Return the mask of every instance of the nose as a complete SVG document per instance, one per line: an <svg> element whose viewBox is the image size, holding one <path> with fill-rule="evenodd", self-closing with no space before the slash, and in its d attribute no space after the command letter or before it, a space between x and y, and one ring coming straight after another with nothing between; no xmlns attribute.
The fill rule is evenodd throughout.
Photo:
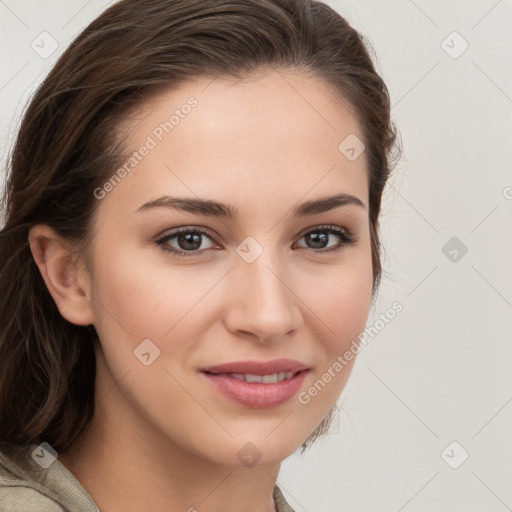
<svg viewBox="0 0 512 512"><path fill-rule="evenodd" d="M262 343L273 343L284 339L302 326L303 319L300 309L301 300L294 291L294 285L291 272L287 271L283 256L272 253L267 248L253 263L248 263L241 258L237 257L233 268L229 274L229 294L228 309L225 313L225 324L227 329L237 336L250 335Z"/></svg>

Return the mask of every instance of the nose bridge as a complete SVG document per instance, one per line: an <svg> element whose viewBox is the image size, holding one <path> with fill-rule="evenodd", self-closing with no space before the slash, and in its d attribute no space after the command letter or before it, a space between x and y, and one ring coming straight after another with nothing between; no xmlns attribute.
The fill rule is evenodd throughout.
<svg viewBox="0 0 512 512"><path fill-rule="evenodd" d="M286 335L289 331L297 328L300 321L300 315L297 306L297 300L292 291L293 285L283 256L279 250L257 244L252 240L248 240L246 245L242 242L237 250L238 254L232 274L235 289L228 316L228 329L250 332L256 335L261 341L277 339Z"/></svg>

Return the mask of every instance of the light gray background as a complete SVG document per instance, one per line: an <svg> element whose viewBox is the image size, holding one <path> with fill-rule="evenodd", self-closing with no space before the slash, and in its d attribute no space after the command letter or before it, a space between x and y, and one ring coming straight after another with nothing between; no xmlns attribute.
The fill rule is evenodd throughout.
<svg viewBox="0 0 512 512"><path fill-rule="evenodd" d="M379 69L391 92L393 115L403 138L404 154L385 196L382 221L385 272L377 305L368 322L369 326L397 300L404 309L374 337L360 354L343 397L338 426L302 458L295 455L284 461L278 483L296 512L397 512L401 511L498 512L512 509L512 398L511 345L512 271L511 263L512 157L512 0L420 0L327 1L373 42ZM3 159L29 96L70 41L109 4L101 0L35 1L0 0L0 27L2 70L0 81L0 136ZM45 60L33 51L30 44L45 30L60 43L56 52ZM464 42L451 32L457 31L470 47L455 59ZM441 250L453 236L459 246ZM464 450L470 455L456 470L449 466L460 463ZM443 459L441 452L454 441L459 444L448 449ZM468 248L462 256L461 244Z"/></svg>

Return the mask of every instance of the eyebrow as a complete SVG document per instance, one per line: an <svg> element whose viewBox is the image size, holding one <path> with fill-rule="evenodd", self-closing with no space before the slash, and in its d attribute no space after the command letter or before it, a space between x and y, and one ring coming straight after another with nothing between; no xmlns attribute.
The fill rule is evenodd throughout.
<svg viewBox="0 0 512 512"><path fill-rule="evenodd" d="M144 204L137 209L136 212L141 212L158 207L166 207L195 214L216 217L227 218L235 221L239 216L239 212L237 208L231 205L227 205L213 200L207 200L198 198L180 197L174 197L165 195ZM366 208L365 204L357 197L346 193L340 193L333 196L327 197L305 202L295 207L292 211L292 216L305 217L326 212L338 207L349 205L355 205L362 208Z"/></svg>

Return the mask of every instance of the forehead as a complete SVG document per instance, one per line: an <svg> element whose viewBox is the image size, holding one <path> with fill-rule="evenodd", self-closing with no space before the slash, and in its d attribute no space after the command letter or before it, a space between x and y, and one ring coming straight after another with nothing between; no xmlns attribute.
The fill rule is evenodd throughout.
<svg viewBox="0 0 512 512"><path fill-rule="evenodd" d="M342 102L322 81L314 77L292 72L272 71L243 79L205 78L184 83L178 87L153 94L131 114L121 133L129 153L140 153L137 160L111 196L123 197L124 204L143 197L148 200L158 194L193 195L226 201L241 206L262 199L284 201L286 197L295 202L307 194L314 196L343 192L357 195L366 203L367 187L366 154L350 161L340 149L341 143L351 137L363 138L359 123L347 104Z"/></svg>

